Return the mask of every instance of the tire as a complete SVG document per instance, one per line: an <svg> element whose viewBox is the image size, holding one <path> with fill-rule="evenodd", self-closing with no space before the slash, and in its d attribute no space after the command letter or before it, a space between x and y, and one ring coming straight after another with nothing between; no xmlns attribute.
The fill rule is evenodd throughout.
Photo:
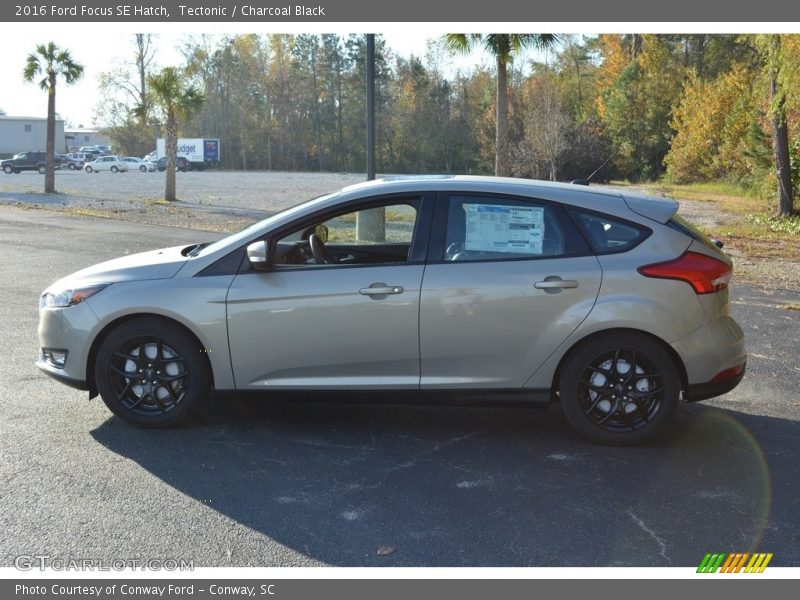
<svg viewBox="0 0 800 600"><path fill-rule="evenodd" d="M139 169L141 172L145 172L147 171L147 167L143 165L141 165Z"/></svg>
<svg viewBox="0 0 800 600"><path fill-rule="evenodd" d="M69 170L75 170L76 166L74 164L70 163L68 166Z"/></svg>
<svg viewBox="0 0 800 600"><path fill-rule="evenodd" d="M178 422L200 407L212 388L209 368L198 343L186 330L173 322L155 317L142 317L123 323L105 338L99 348L94 368L94 373L97 389L109 409L118 417L136 426L157 428L170 426Z"/></svg>
<svg viewBox="0 0 800 600"><path fill-rule="evenodd" d="M88 173L92 173L93 171L92 167L87 165L84 170Z"/></svg>
<svg viewBox="0 0 800 600"><path fill-rule="evenodd" d="M679 374L673 358L664 347L646 335L625 332L601 335L574 349L568 356L562 366L559 381L559 392L562 409L566 418L581 436L596 443L623 446L639 444L655 436L671 418L677 406L681 387Z"/></svg>
<svg viewBox="0 0 800 600"><path fill-rule="evenodd" d="M46 172L46 167L42 165L38 166L38 172L41 174L45 174Z"/></svg>
<svg viewBox="0 0 800 600"><path fill-rule="evenodd" d="M115 166L112 166L110 169L111 172L113 173L117 173L119 169Z"/></svg>
<svg viewBox="0 0 800 600"><path fill-rule="evenodd" d="M4 173L8 174L12 174L13 172L13 168L9 165L5 165L3 168Z"/></svg>

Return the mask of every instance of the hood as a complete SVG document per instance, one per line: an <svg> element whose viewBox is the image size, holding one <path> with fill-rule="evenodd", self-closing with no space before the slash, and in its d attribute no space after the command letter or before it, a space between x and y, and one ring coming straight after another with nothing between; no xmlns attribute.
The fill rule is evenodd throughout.
<svg viewBox="0 0 800 600"><path fill-rule="evenodd" d="M115 283L129 281L161 279L173 278L188 260L181 252L188 246L184 245L174 247L134 254L114 259L94 265L73 273L60 281L68 280L72 283L78 280L90 283Z"/></svg>

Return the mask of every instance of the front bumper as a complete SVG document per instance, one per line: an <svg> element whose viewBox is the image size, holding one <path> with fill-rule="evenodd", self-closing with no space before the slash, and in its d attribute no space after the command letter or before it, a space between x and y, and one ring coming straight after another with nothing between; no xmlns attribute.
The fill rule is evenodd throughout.
<svg viewBox="0 0 800 600"><path fill-rule="evenodd" d="M40 351L39 360L35 363L45 374L67 385L81 389L88 389L87 376L87 365L93 330L97 327L98 319L86 301L73 306L62 308L46 308L41 311L38 330ZM66 352L66 360L62 369L45 360L42 349L57 348Z"/></svg>
<svg viewBox="0 0 800 600"><path fill-rule="evenodd" d="M48 376L63 384L76 389L84 391L89 391L90 388L85 380L75 379L64 373L63 370L55 368L45 361L43 360L38 360L35 364L40 370Z"/></svg>

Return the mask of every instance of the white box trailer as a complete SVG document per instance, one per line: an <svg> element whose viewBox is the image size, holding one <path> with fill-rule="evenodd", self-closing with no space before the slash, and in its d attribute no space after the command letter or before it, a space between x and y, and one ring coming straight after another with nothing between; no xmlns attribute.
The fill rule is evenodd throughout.
<svg viewBox="0 0 800 600"><path fill-rule="evenodd" d="M200 138L179 138L177 141L177 156L186 158L194 169L200 169L217 166L220 160L220 143L219 139ZM154 163L166 155L165 150L165 142L164 138L158 138L157 143L156 150L149 155Z"/></svg>

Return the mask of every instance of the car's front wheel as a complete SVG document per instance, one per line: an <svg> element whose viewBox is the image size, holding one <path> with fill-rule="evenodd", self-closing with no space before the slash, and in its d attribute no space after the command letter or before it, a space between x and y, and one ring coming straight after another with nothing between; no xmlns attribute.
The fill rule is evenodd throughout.
<svg viewBox="0 0 800 600"><path fill-rule="evenodd" d="M88 173L92 173L93 171L92 167L90 166L86 166L84 170Z"/></svg>
<svg viewBox="0 0 800 600"><path fill-rule="evenodd" d="M117 173L119 169L115 166L112 166L110 169L111 172L113 173Z"/></svg>
<svg viewBox="0 0 800 600"><path fill-rule="evenodd" d="M211 390L210 377L207 363L197 342L188 332L175 323L155 317L127 321L109 334L99 348L95 365L95 379L99 393L110 410L119 417L135 425L145 427L163 427L172 425L200 406Z"/></svg>
<svg viewBox="0 0 800 600"><path fill-rule="evenodd" d="M46 168L44 165L40 165L38 168L38 172L41 174L45 174L46 170Z"/></svg>
<svg viewBox="0 0 800 600"><path fill-rule="evenodd" d="M4 173L8 174L12 174L13 172L13 168L9 165L5 165L3 168Z"/></svg>
<svg viewBox="0 0 800 600"><path fill-rule="evenodd" d="M680 391L680 377L673 358L660 344L646 336L631 332L612 332L593 338L573 351L562 366L559 384L559 393L562 409L568 421L584 437L595 442L612 445L631 445L643 442L656 434L671 417L678 403Z"/></svg>
<svg viewBox="0 0 800 600"><path fill-rule="evenodd" d="M145 165L141 165L139 169L140 169L141 172L145 172L147 171L147 167Z"/></svg>

